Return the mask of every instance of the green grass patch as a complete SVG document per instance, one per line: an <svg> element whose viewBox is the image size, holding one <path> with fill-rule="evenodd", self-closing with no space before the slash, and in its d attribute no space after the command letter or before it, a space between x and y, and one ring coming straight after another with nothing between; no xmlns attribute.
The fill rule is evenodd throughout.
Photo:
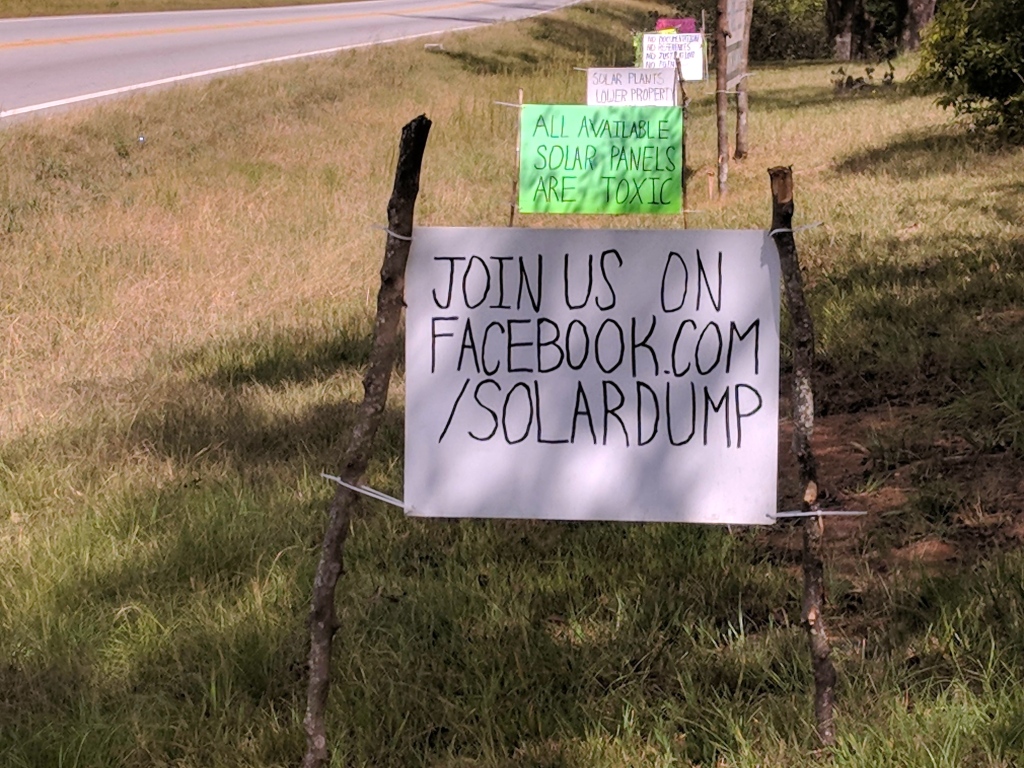
<svg viewBox="0 0 1024 768"><path fill-rule="evenodd" d="M586 84L574 66L627 64L633 58L629 35L672 9L641 2L598 2L517 24L445 36L441 52L414 43L354 52L103 104L0 131L0 741L3 766L293 766L303 748L307 606L330 487L318 474L336 468L361 394L391 181L401 125L424 111L433 120L416 217L421 224L503 226L507 221L515 147L515 113L494 101L581 102ZM855 498L876 505L868 536L830 549L830 614L840 675L837 766L1013 766L1024 761L1023 556L1011 532L1020 512L1024 346L1021 151L996 148L958 130L930 100L900 86L914 62L900 62L895 87L837 95L827 63L758 70L752 81L751 158L731 164L728 199L709 200L705 182L716 156L712 89L694 84L687 126L690 226L764 228L770 221L769 165L794 165L798 224L825 222L796 236L819 334L819 415L849 422L884 411L886 419L841 438L838 451L864 463ZM806 640L799 625L800 578L785 533L686 526L411 520L368 501L355 522L338 598L341 620L329 714L336 766L806 766L816 764ZM402 382L400 370L367 480L399 496L402 483ZM679 219L534 216L530 226L676 227ZM937 567L891 559L890 552L942 536L964 554ZM1002 538L981 538L990 520L1003 520Z"/></svg>

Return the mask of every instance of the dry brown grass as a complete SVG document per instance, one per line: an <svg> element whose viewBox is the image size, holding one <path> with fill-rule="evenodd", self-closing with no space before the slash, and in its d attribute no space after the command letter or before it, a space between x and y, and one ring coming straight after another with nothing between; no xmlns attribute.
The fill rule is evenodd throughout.
<svg viewBox="0 0 1024 768"><path fill-rule="evenodd" d="M110 384L167 377L166 360L224 338L250 338L365 320L384 235L373 227L383 223L399 128L409 117L425 111L434 121L418 218L428 223L497 224L504 220L513 162L515 115L492 102L509 97L520 83L544 99L583 86L569 64L581 61L575 51L536 71L519 58L493 66L512 71L480 77L466 71L458 57L512 50L541 30L564 31L564 22L551 18L516 28L445 38L450 55L429 54L420 43L266 69L227 80L99 105L82 111L9 127L0 136L0 152L6 159L0 178L4 300L0 395L3 436L79 412L84 392ZM618 5L615 12L637 20L652 11L639 3ZM451 87L461 79L474 86Z"/></svg>

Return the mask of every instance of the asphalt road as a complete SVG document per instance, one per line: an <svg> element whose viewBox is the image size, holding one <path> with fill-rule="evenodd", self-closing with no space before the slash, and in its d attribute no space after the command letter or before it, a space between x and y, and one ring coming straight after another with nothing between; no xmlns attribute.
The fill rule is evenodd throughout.
<svg viewBox="0 0 1024 768"><path fill-rule="evenodd" d="M570 4L576 0L373 0L362 2L277 8L54 17L0 20L0 120L200 77L210 77L262 64L477 26L528 17Z"/></svg>

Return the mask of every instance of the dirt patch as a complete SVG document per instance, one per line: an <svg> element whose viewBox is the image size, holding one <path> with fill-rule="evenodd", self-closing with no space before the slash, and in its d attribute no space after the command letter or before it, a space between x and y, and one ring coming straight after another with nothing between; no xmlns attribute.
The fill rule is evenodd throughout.
<svg viewBox="0 0 1024 768"><path fill-rule="evenodd" d="M868 563L877 573L914 566L931 570L968 564L994 551L1024 546L1024 462L1011 454L980 454L939 434L916 433L915 427L925 412L919 408L885 408L817 417L813 442L819 470L819 496L823 509L864 512L862 516L838 516L825 518L827 556L836 574L850 579ZM779 492L783 510L799 510L801 493L796 462L791 448L792 424L788 418L781 421L779 455ZM783 522L765 531L763 544L774 560L798 564L801 542L799 522ZM879 435L908 435L921 443L891 466L879 467L876 447Z"/></svg>

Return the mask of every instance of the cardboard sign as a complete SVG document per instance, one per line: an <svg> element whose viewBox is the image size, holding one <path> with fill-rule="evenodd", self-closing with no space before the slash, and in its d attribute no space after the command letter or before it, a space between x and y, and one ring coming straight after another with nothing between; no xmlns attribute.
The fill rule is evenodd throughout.
<svg viewBox="0 0 1024 768"><path fill-rule="evenodd" d="M596 106L614 105L637 106L676 106L678 91L676 78L677 74L674 68L647 69L640 68L589 68L587 72L587 105Z"/></svg>
<svg viewBox="0 0 1024 768"><path fill-rule="evenodd" d="M677 107L597 107L577 105L525 105L521 111L520 140L519 210L524 213L679 213L681 209L682 160L682 110Z"/></svg>
<svg viewBox="0 0 1024 768"><path fill-rule="evenodd" d="M780 274L777 250L765 231L486 229L415 228L407 274L405 502L410 515L423 516L768 524L776 510Z"/></svg>
<svg viewBox="0 0 1024 768"><path fill-rule="evenodd" d="M704 79L704 36L698 33L688 34L647 33L643 35L643 68L652 68L675 67L678 60L683 81L700 81Z"/></svg>

